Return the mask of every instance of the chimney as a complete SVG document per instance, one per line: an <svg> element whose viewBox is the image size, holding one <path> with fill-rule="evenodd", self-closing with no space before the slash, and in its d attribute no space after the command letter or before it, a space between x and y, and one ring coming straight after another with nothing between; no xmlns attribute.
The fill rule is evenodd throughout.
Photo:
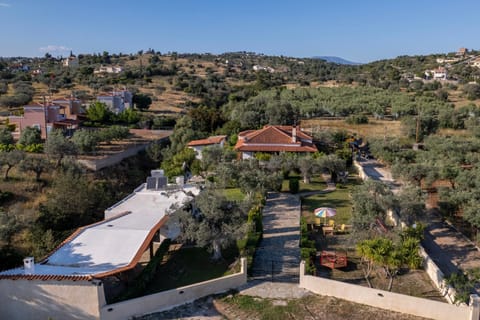
<svg viewBox="0 0 480 320"><path fill-rule="evenodd" d="M292 142L295 143L297 142L297 131L296 133L297 129L295 124L292 128Z"/></svg>
<svg viewBox="0 0 480 320"><path fill-rule="evenodd" d="M23 258L24 266L24 271L26 275L30 275L35 273L34 257L28 257L24 259Z"/></svg>

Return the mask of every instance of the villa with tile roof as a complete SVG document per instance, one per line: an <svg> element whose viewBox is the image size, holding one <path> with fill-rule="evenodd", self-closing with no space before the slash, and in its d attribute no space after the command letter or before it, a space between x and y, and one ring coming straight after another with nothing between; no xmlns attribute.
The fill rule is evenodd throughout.
<svg viewBox="0 0 480 320"><path fill-rule="evenodd" d="M196 158L201 160L202 158L202 150L206 147L218 146L223 147L225 143L227 135L219 135L217 136L211 136L205 139L195 140L190 141L187 145L187 146L195 151L196 157Z"/></svg>
<svg viewBox="0 0 480 320"><path fill-rule="evenodd" d="M317 152L318 151L317 147L313 144L313 138L305 133L297 126L281 126L267 125L259 130L249 130L238 133L238 141L234 148L238 152L241 154L241 159L246 159L253 158L256 152L269 153L276 153L276 154L284 152L307 153Z"/></svg>

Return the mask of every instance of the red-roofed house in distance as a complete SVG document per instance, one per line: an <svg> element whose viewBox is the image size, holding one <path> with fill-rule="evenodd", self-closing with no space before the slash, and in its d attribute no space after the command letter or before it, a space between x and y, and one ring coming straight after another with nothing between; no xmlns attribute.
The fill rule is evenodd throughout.
<svg viewBox="0 0 480 320"><path fill-rule="evenodd" d="M217 136L212 136L205 139L195 140L190 141L187 145L187 146L195 151L196 157L197 159L201 160L202 158L202 150L206 147L219 146L223 148L224 145L226 140L227 135L219 135Z"/></svg>
<svg viewBox="0 0 480 320"><path fill-rule="evenodd" d="M266 153L272 153L276 154L284 152L307 153L317 152L318 150L313 143L313 138L302 131L299 126L283 126L267 125L259 130L249 130L238 133L238 141L234 148L238 152L241 154L241 159L246 159L253 158L257 152Z"/></svg>

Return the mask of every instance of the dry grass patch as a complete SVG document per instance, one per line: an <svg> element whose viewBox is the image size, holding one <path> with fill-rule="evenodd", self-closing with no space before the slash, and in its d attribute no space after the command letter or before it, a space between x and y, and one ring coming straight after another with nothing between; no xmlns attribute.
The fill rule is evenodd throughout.
<svg viewBox="0 0 480 320"><path fill-rule="evenodd" d="M362 137L377 137L381 136L396 137L401 137L405 135L402 131L402 126L400 121L381 120L369 119L369 124L358 124L358 125L346 123L343 119L313 119L309 120L301 120L301 127L308 130L318 131L327 130L345 130L350 133L354 133Z"/></svg>

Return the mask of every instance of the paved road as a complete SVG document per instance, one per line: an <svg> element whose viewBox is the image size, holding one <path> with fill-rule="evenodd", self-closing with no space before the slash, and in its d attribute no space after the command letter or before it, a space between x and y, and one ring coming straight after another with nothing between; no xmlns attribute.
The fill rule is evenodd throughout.
<svg viewBox="0 0 480 320"><path fill-rule="evenodd" d="M300 236L300 216L301 206L298 196L284 193L278 193L272 192L268 194L267 201L263 213L263 225L264 229L263 238L255 253L254 262L252 269L252 276L256 279L281 282L294 282L298 283L299 272L300 254L299 242Z"/></svg>
<svg viewBox="0 0 480 320"><path fill-rule="evenodd" d="M361 160L356 162L361 165L366 175L371 179L381 181L388 185L391 189L393 193L397 193L400 190L401 186L398 182L393 179L390 169L385 166L386 165L380 164L378 161L370 159L372 160Z"/></svg>

